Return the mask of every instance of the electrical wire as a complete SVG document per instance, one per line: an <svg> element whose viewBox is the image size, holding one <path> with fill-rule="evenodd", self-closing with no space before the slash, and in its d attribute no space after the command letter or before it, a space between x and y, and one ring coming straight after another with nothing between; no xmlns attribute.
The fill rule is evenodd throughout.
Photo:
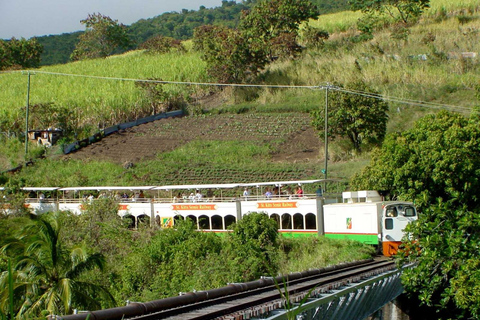
<svg viewBox="0 0 480 320"><path fill-rule="evenodd" d="M172 81L166 80L140 79L131 78L113 77L100 76L76 74L42 71L37 70L33 71L27 70L21 71L7 71L10 73L24 73L41 74L61 76L87 78L104 80L121 81L140 82L166 84L205 86L230 87L245 87L268 88L297 89L326 90L331 90L373 98L400 104L437 109L444 109L454 111L460 111L469 112L473 109L467 107L448 105L430 102L421 101L412 99L387 96L380 94L360 91L352 89L348 89L333 85L327 82L323 84L314 86L310 85L281 85L263 84L221 83Z"/></svg>

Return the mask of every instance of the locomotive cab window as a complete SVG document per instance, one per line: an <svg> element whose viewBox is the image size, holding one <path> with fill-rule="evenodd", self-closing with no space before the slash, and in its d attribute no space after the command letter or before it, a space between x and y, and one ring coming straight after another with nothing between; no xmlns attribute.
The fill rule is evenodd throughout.
<svg viewBox="0 0 480 320"><path fill-rule="evenodd" d="M409 206L406 206L404 212L404 216L408 217L412 217L416 216L416 213L414 208Z"/></svg>
<svg viewBox="0 0 480 320"><path fill-rule="evenodd" d="M394 220L392 218L389 218L385 219L385 228L386 230L390 230L394 229Z"/></svg>
<svg viewBox="0 0 480 320"><path fill-rule="evenodd" d="M386 212L386 216L389 217L397 217L398 215L397 209L394 207L389 207L391 208L387 208Z"/></svg>

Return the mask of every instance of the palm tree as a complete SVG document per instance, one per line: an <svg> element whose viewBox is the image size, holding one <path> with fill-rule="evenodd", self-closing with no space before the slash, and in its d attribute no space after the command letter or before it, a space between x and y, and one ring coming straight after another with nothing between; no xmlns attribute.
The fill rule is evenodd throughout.
<svg viewBox="0 0 480 320"><path fill-rule="evenodd" d="M38 315L46 310L50 314L70 314L74 308L90 310L113 306L115 301L112 295L104 288L86 281L82 281L82 275L96 268L102 270L105 262L103 255L99 254L88 254L85 248L80 246L68 249L64 246L60 237L59 216L55 216L50 221L43 217L35 218L23 229L20 237L5 240L2 250L8 256L12 257L14 262L13 272L14 284L13 293L17 302L15 306L16 317L20 318ZM0 275L0 288L5 288L0 290L0 308L6 315L8 296L8 274L5 272ZM104 306L98 301L103 301Z"/></svg>

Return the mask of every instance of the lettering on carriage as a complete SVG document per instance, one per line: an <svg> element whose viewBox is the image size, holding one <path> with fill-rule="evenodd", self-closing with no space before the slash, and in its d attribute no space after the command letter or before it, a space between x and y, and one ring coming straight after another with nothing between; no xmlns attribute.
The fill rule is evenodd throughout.
<svg viewBox="0 0 480 320"><path fill-rule="evenodd" d="M257 204L257 208L261 209L276 208L297 208L297 202L258 202Z"/></svg>
<svg viewBox="0 0 480 320"><path fill-rule="evenodd" d="M126 205L120 204L119 206L119 210L128 210L130 209L130 205Z"/></svg>
<svg viewBox="0 0 480 320"><path fill-rule="evenodd" d="M180 205L172 205L171 208L173 210L217 210L217 205L211 204L187 204L183 205L179 204Z"/></svg>

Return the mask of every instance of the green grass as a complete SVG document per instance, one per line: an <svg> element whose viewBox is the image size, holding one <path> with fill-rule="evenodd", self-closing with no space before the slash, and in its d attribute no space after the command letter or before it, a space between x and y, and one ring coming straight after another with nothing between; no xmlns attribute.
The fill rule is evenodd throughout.
<svg viewBox="0 0 480 320"><path fill-rule="evenodd" d="M135 86L135 79L158 79L183 82L188 81L203 82L207 80L205 65L200 59L198 54L190 53L181 55L175 54L149 55L141 51L137 51L101 59L81 61L60 65L44 67L32 72L30 90L30 105L53 102L60 105L78 109L79 123L90 123L96 124L104 122L117 123L142 114L148 114L151 109L141 90ZM24 117L24 107L26 103L27 77L24 72L0 73L0 115L11 122ZM165 91L178 92L186 96L203 91L204 88L173 85L165 85ZM0 122L3 131L9 124ZM83 77L79 75L85 75L90 77Z"/></svg>
<svg viewBox="0 0 480 320"><path fill-rule="evenodd" d="M354 241L338 240L329 239L324 237L307 237L303 238L287 239L281 238L280 245L287 253L282 260L280 269L282 274L286 274L300 270L316 269L345 262L371 258L374 253L374 248Z"/></svg>
<svg viewBox="0 0 480 320"><path fill-rule="evenodd" d="M299 59L286 61L278 60L267 67L261 78L262 83L316 86L333 83L348 87L349 83L362 81L375 90L389 97L439 104L434 106L420 107L413 104L390 102L388 132L400 131L410 128L416 119L440 109L448 109L467 114L478 104L474 88L478 84L479 60L447 59L451 53L480 52L478 33L480 29L479 5L477 0L460 1L434 0L417 26L412 26L407 41L393 40L389 28L376 32L372 40L365 42L355 42L353 29L359 13L345 12L322 16L316 21L309 22L312 26L330 31L331 36L323 48L309 49ZM151 113L151 107L133 81L89 78L39 73L46 72L132 79L160 78L171 81L209 82L205 64L197 53L149 55L139 51L103 59L91 60L41 68L31 79L30 105L52 102L75 110L74 116L78 126L84 128L79 135L86 135L102 127ZM302 176L322 176L318 167L303 168L301 164L283 164L267 165L270 161L267 153L275 149L285 139L280 134L277 139L264 145L255 145L244 142L215 142L193 143L141 165L130 172L114 165L77 163L67 164L39 164L46 176L49 168L55 168L51 184L79 185L105 183L125 184L167 181L181 180L185 182L201 179L208 166L212 167L207 176L223 182L228 179L249 180L261 170L264 179L280 176L279 171L290 172L300 175L299 169L306 171ZM324 106L324 91L307 89L226 89L223 94L225 102L215 106L205 105L199 97L212 88L199 86L165 85L166 90L177 92L206 109L214 108L216 113L276 114L280 112L308 113ZM25 104L27 77L20 72L0 73L0 131L24 131ZM346 179L368 162L368 154L359 157L349 152L343 141L330 143L329 177L338 176ZM17 140L0 144L0 168L6 168L18 164L23 158L22 137ZM35 184L43 185L33 169L28 169L27 180ZM261 128L249 128L240 123L237 129L253 134ZM188 168L188 175L177 175L174 171ZM422 54L429 56L425 61L410 58ZM73 172L88 172L67 178ZM185 180L189 174L192 180Z"/></svg>

